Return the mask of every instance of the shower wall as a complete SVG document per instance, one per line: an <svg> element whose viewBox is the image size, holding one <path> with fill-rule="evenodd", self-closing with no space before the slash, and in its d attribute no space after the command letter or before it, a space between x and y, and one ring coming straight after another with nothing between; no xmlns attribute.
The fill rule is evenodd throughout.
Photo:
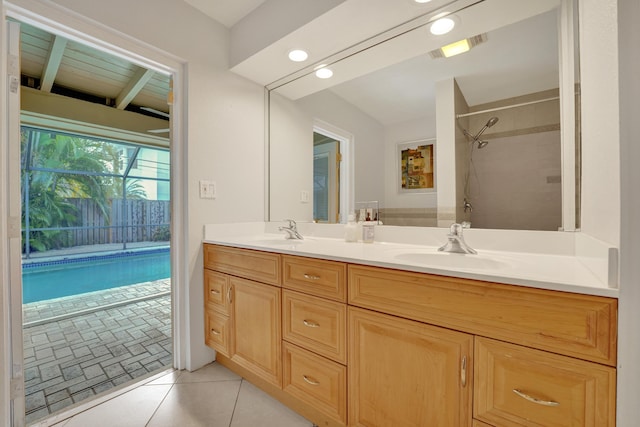
<svg viewBox="0 0 640 427"><path fill-rule="evenodd" d="M479 228L536 230L558 230L562 223L561 164L561 138L559 130L541 132L495 138L487 138L490 142L484 149L473 149L473 160L471 172L471 199L474 207L471 216L472 227Z"/></svg>

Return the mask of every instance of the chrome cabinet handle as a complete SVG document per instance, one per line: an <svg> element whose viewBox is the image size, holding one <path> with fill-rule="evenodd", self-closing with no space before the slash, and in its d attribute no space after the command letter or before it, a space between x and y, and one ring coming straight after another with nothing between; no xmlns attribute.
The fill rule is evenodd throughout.
<svg viewBox="0 0 640 427"><path fill-rule="evenodd" d="M319 323L315 322L311 320L304 319L303 322L304 325L311 328L317 328L320 326Z"/></svg>
<svg viewBox="0 0 640 427"><path fill-rule="evenodd" d="M319 280L321 277L317 275L305 273L304 276L304 278L311 280Z"/></svg>
<svg viewBox="0 0 640 427"><path fill-rule="evenodd" d="M220 295L220 291L215 289L211 289L210 292L215 295Z"/></svg>
<svg viewBox="0 0 640 427"><path fill-rule="evenodd" d="M231 294L232 288L230 285L227 291L227 299L229 303L232 303L232 298Z"/></svg>
<svg viewBox="0 0 640 427"><path fill-rule="evenodd" d="M560 404L560 403L553 401L544 400L533 397L517 389L513 389L512 391L517 395L533 403L539 404L540 405L553 407L561 405Z"/></svg>
<svg viewBox="0 0 640 427"><path fill-rule="evenodd" d="M303 377L304 381L311 385L316 386L318 386L320 383L312 378L307 376L308 375L303 375Z"/></svg>
<svg viewBox="0 0 640 427"><path fill-rule="evenodd" d="M220 335L220 332L212 328L211 331L214 335Z"/></svg>
<svg viewBox="0 0 640 427"><path fill-rule="evenodd" d="M467 382L467 357L466 355L462 357L461 364L461 381L462 387L465 387Z"/></svg>

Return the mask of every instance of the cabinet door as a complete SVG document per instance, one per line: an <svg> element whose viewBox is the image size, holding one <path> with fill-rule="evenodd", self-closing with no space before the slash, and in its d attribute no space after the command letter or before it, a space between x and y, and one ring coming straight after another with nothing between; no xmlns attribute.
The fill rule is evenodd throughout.
<svg viewBox="0 0 640 427"><path fill-rule="evenodd" d="M430 426L449 427L471 426L472 360L473 339L470 335L356 308L349 307L349 426L388 427Z"/></svg>
<svg viewBox="0 0 640 427"><path fill-rule="evenodd" d="M232 308L232 353L231 360L258 375L276 386L281 387L282 369L281 346L281 292L280 288L259 283L248 280L230 277Z"/></svg>

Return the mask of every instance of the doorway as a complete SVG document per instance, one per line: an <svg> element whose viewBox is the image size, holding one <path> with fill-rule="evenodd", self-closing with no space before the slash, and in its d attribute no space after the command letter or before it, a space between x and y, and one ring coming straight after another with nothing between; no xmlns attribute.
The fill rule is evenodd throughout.
<svg viewBox="0 0 640 427"><path fill-rule="evenodd" d="M340 165L341 161L340 142L334 139L316 132L314 132L314 151L313 174L313 217L315 222L328 223L338 223L340 210Z"/></svg>
<svg viewBox="0 0 640 427"><path fill-rule="evenodd" d="M345 131L327 123L316 120L313 129L314 156L313 167L313 218L315 222L326 223L347 223L348 212L353 212L355 203L353 199L354 172L353 161L354 141L352 135Z"/></svg>
<svg viewBox="0 0 640 427"><path fill-rule="evenodd" d="M80 22L77 17L68 17L55 8L44 5L38 11L43 16L38 16L6 3L3 6L9 18L16 21L25 20L35 27L40 26L55 35L78 41L87 40L91 47L98 48L101 52L130 60L138 66L150 68L155 72L170 76L175 90L180 91L183 86L183 65L145 46L138 46L129 39L122 38L115 32L107 34L103 28L94 30L90 22ZM9 324L2 322L4 343L10 338L11 346L3 349L3 360L9 362L9 376L3 375L3 385L11 382L11 425L20 426L25 422L26 403L22 386L27 384L32 374L24 369L24 361L31 355L23 351L23 317L21 312L22 298L22 281L20 275L20 249L25 241L30 243L29 239L18 233L6 251L2 251L3 261L10 273L10 279L3 283L3 292L9 291L11 296ZM184 236L180 233L173 233L183 216L183 196L172 191L171 222L163 224L167 232L155 230L156 238L170 239L172 252L168 255L172 267L169 279L169 285L165 292L169 299L164 309L173 325L169 323L169 350L173 350L173 358L166 359L162 364L179 368L184 367L184 352L181 338L178 333L171 338L171 330L181 330L179 323L185 314L176 308L177 304L172 296L180 293L184 282L181 278L186 276L182 263L178 262L178 253L184 253ZM6 175L2 177L4 189L11 188L18 190L20 186L19 142L20 138L20 91L18 86L18 90L7 90L0 93L3 104L7 107L3 123L8 124L2 135L2 157L11 159L10 169ZM181 132L180 113L182 109L181 103L174 102L165 114L175 117L170 127L165 120L165 129L152 128L156 130L170 131L172 143L163 150L171 156L174 164L180 164L185 158L180 148ZM7 35L10 40L8 51L3 48L3 60L8 66L11 82L30 81L24 75L20 79L19 65L20 53L15 51L17 33L12 30L16 24L4 21L2 25L3 37ZM41 357L53 356L98 359L102 357L89 349L91 354L80 355L84 350L51 346L48 351L41 353ZM0 194L8 207L8 214L13 218L18 218L18 230L20 222L21 196L20 191L8 191L3 190ZM90 131L81 133L81 137L102 138L111 142L115 140L129 144L129 154L141 147L140 141L122 140L111 134L107 137ZM83 380L76 368L65 371L61 368L61 378L73 381L73 376L80 389L87 378L94 375L88 371L83 372ZM173 169L166 169L165 189L183 185L184 177ZM31 343L46 339L54 341L61 336L48 331L30 338ZM80 331L86 331L85 325L91 325L91 320L83 318L83 323L74 326ZM75 121L66 117L65 122L82 128L82 120ZM157 137L153 135L143 135L144 142L157 141ZM64 314L55 319L61 322L74 322ZM78 400L71 398L64 403L75 404L83 399L77 395ZM55 129L45 128L58 134L65 132L57 126ZM58 371L53 368L44 375L56 375ZM115 336L117 331L106 329L101 333L110 333ZM114 345L110 350L105 344L105 349L114 355L111 350L119 352ZM104 388L94 389L92 394L103 392ZM104 340L106 336L101 337L96 333L96 341ZM48 120L46 115L38 114L39 119ZM137 176L143 180L149 180L150 176ZM134 250L131 240L127 249ZM67 24L54 23L54 18ZM131 314L135 318L140 312L135 311ZM70 23L80 28L70 29ZM48 397L41 394L35 400ZM3 300L4 309L10 304ZM113 316L107 316L108 321L113 321ZM70 390L59 390L61 395ZM137 167L130 163L131 171ZM122 329L126 329L125 325L117 324ZM100 41L95 34L103 36ZM129 50L125 51L121 46L126 46ZM31 328L42 325L31 324ZM128 131L129 137L135 133ZM151 227L146 230L152 234ZM76 226L76 228L87 228L83 226ZM100 368L106 370L106 364ZM89 131L86 126L82 131ZM147 158L137 164L141 165ZM137 232L143 233L139 227ZM62 409L58 406L54 411ZM86 364L82 369L89 368ZM112 322L110 326L117 326ZM37 416L30 421L41 417Z"/></svg>

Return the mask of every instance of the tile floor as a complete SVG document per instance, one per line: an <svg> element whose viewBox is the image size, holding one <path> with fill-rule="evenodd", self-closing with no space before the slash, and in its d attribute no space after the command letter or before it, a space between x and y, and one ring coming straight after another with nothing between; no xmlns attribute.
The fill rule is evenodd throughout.
<svg viewBox="0 0 640 427"><path fill-rule="evenodd" d="M215 362L193 372L175 371L145 384L54 425L58 427L216 427L311 427L312 423L303 418L240 377Z"/></svg>

